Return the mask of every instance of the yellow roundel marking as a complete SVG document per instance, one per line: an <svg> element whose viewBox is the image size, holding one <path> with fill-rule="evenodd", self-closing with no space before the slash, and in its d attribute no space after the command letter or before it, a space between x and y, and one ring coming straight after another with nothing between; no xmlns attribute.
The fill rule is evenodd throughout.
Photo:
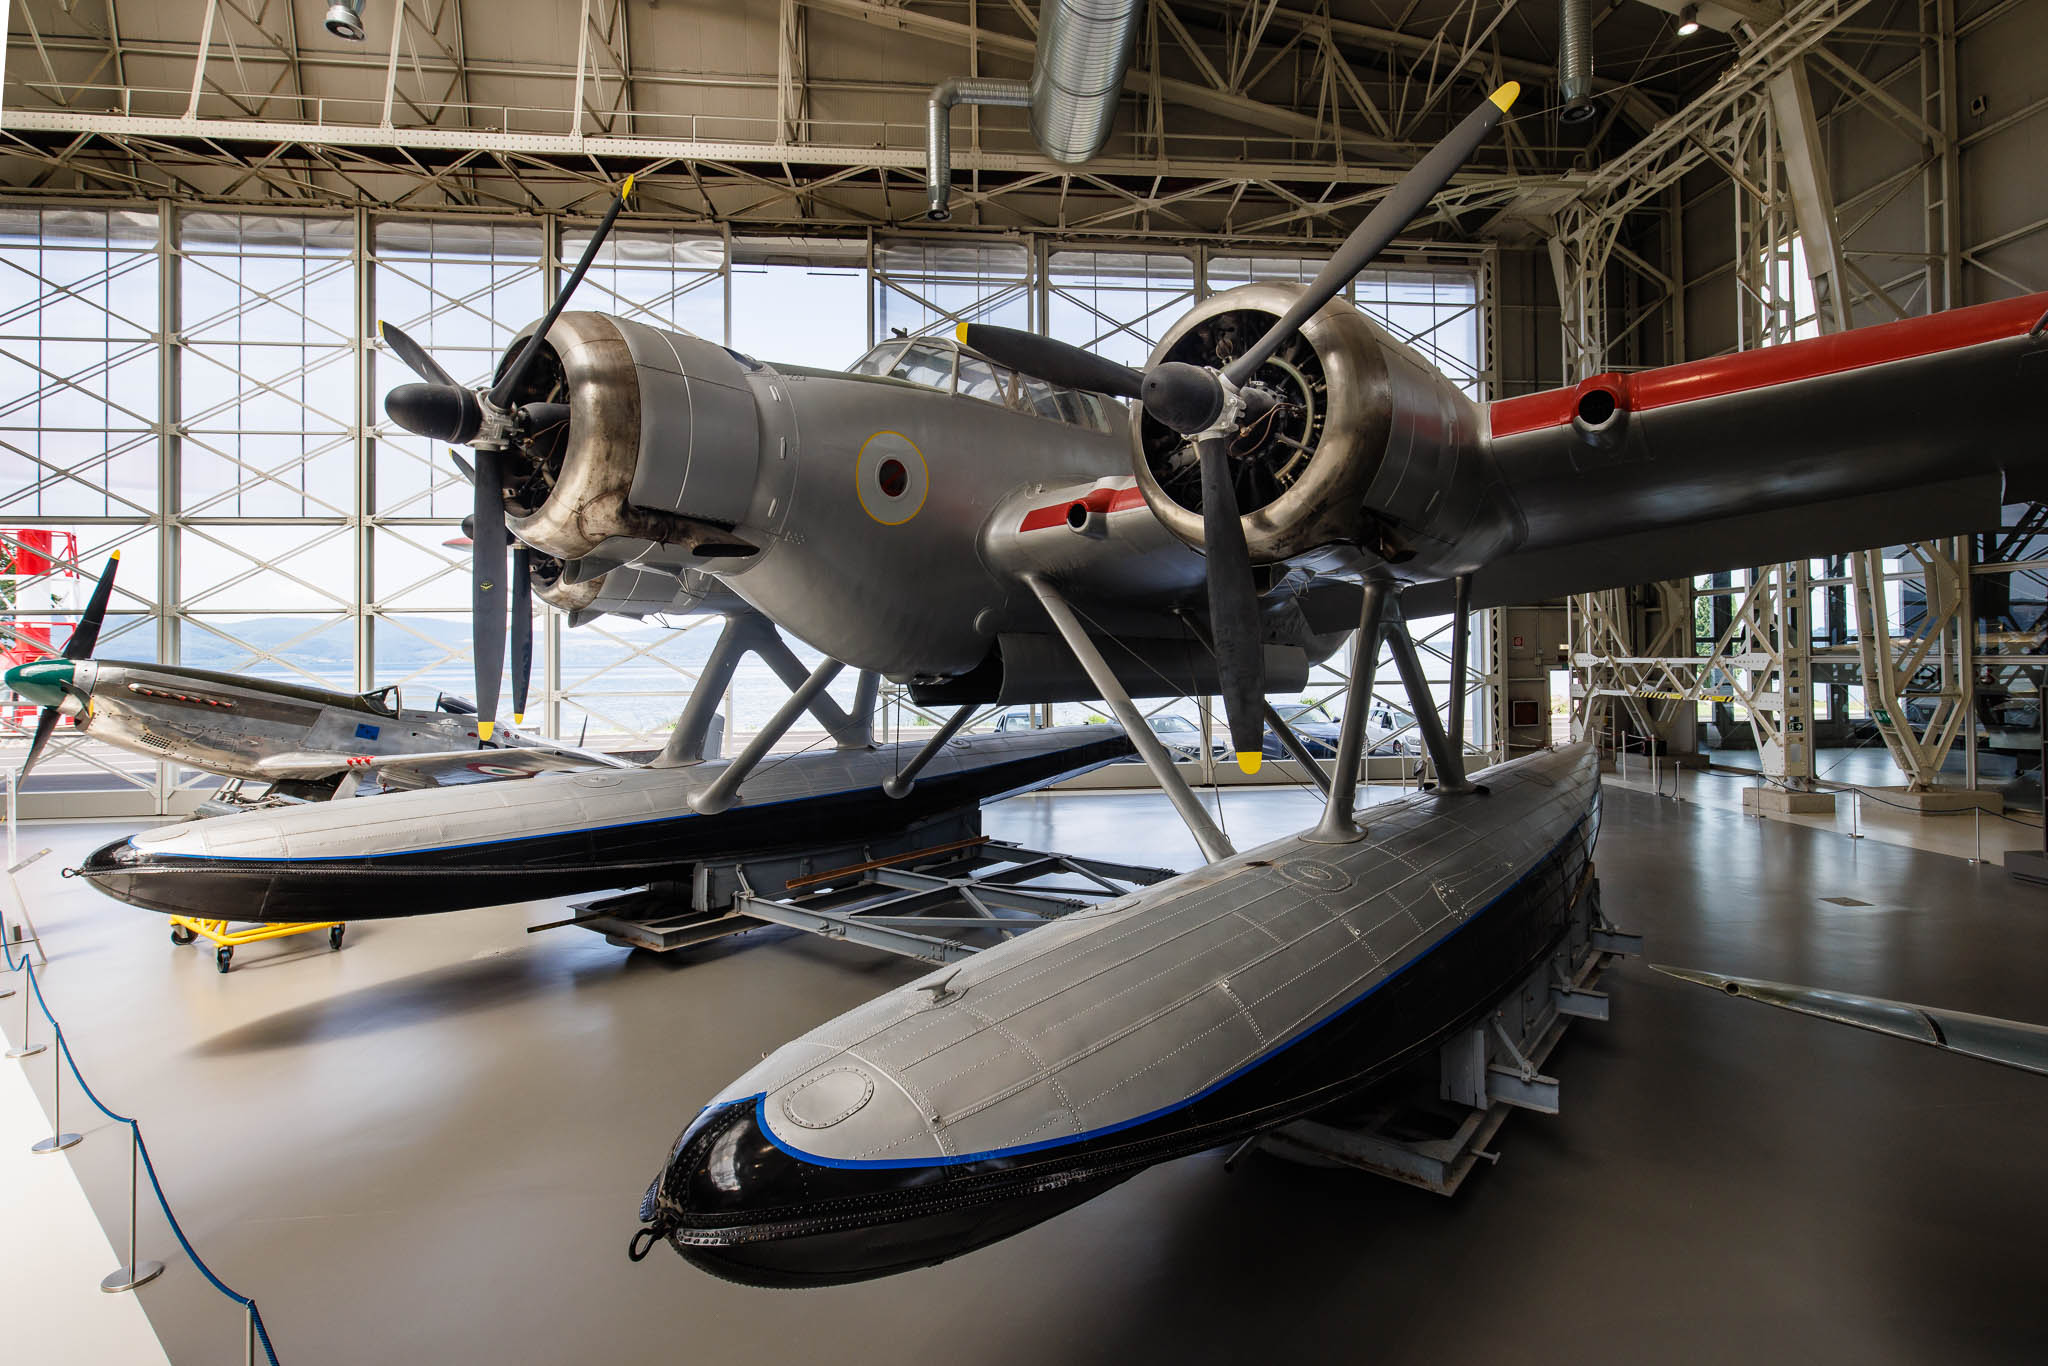
<svg viewBox="0 0 2048 1366"><path fill-rule="evenodd" d="M864 510L874 521L887 526L902 525L916 516L924 504L929 488L929 471L922 453L908 438L894 431L880 431L870 436L861 446L855 469L856 492Z"/></svg>

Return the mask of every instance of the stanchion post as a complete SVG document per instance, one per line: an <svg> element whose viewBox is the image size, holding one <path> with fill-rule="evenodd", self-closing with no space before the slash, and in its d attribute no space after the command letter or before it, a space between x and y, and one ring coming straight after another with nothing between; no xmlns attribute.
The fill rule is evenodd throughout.
<svg viewBox="0 0 2048 1366"><path fill-rule="evenodd" d="M1982 806L1973 805L1972 810L1975 830L1976 857L1970 861L1979 864L1983 863L1982 832Z"/></svg>
<svg viewBox="0 0 2048 1366"><path fill-rule="evenodd" d="M131 1119L131 1168L129 1256L126 1264L109 1273L99 1284L104 1293L117 1293L132 1290L153 1280L164 1271L164 1264L155 1260L141 1261L137 1256L139 1169L139 1128Z"/></svg>
<svg viewBox="0 0 2048 1366"><path fill-rule="evenodd" d="M1849 802L1852 818L1852 832L1850 838L1854 840L1863 838L1860 834L1860 807L1861 791L1860 787L1852 787L1848 789L1849 797Z"/></svg>
<svg viewBox="0 0 2048 1366"><path fill-rule="evenodd" d="M31 1043L30 1038L32 991L23 991L23 1014L22 1041L20 1046L7 1050L5 1057L12 1059L24 1059L45 1051L45 1045ZM32 968L24 961L24 970L32 972Z"/></svg>
<svg viewBox="0 0 2048 1366"><path fill-rule="evenodd" d="M64 1132L61 1121L61 1099L62 1047L52 1050L53 1128L52 1135L33 1144L31 1151L40 1154L55 1153L76 1145L83 1140L81 1134Z"/></svg>
<svg viewBox="0 0 2048 1366"><path fill-rule="evenodd" d="M245 1304L245 1366L254 1366L256 1359L255 1302L251 1300Z"/></svg>

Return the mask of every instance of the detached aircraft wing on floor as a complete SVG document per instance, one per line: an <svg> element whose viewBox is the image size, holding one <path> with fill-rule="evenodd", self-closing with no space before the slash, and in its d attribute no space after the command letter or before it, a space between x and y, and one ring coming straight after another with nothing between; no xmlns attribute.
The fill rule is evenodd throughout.
<svg viewBox="0 0 2048 1366"><path fill-rule="evenodd" d="M1655 971L1717 991L1793 1012L2029 1072L2048 1076L2048 1026L1812 987L1653 964Z"/></svg>

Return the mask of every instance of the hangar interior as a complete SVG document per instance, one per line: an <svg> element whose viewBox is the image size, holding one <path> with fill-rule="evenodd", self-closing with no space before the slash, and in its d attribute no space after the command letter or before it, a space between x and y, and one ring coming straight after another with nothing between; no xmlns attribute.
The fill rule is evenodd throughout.
<svg viewBox="0 0 2048 1366"><path fill-rule="evenodd" d="M1098 146L1076 160L1027 108L1055 0L504 0L23 0L8 9L0 119L0 598L9 668L62 651L113 551L121 557L96 656L354 694L473 698L472 480L384 405L418 371L383 325L414 337L460 385L488 385L591 248L575 304L790 367L906 374L928 346L959 395L1012 373L948 348L961 323L1022 329L1140 368L1192 308L1255 281L1307 285L1372 208L1503 81L1521 102L1342 295L1480 405L2024 297L2048 288L2048 184L2036 155L2048 10L2017 0L1107 0L1135 29ZM404 1350L461 1361L816 1356L858 1362L928 1350L971 1362L1371 1350L1392 1360L2026 1360L2038 1352L2043 1188L2024 1136L2048 1117L2038 1079L1720 1001L1624 960L1605 976L1614 1020L1578 1025L1555 1057L1561 1112L1513 1118L1457 1196L1233 1151L1159 1166L1057 1221L938 1269L790 1298L621 1257L645 1176L691 1109L786 1038L921 976L929 962L773 927L659 956L559 924L587 915L563 897L348 926L348 938L252 944L230 962L164 945L161 921L59 875L105 842L215 808L222 774L94 737L67 715L8 794L11 933L48 973L0 1004L12 1046L61 1020L70 1056L109 1104L149 1125L160 1183L207 1264L265 1310L260 1343L145 1202L135 1229L168 1269L149 1286L50 1316L47 1359L117 1359L89 1345L100 1324L172 1359L350 1360ZM1388 639L1361 670L1350 639L1267 700L1307 730L1369 707L1363 802L1401 802L1446 778L1427 731L1447 724L1469 769L1591 740L1607 779L1599 853L1605 912L1660 961L2035 1020L2041 886L2006 875L2005 855L2043 849L2041 696L2048 671L2048 489L2008 478L1997 519L1789 560L1561 593L1411 621L1427 719ZM724 670L717 605L622 565L535 612L528 732L546 742L646 759L698 712L715 713L705 754L813 755L837 738L829 717L783 715L804 676L881 740L921 744L953 714L905 680L859 678L791 631L789 668L757 653ZM1031 849L1184 871L1212 861L1146 763L1126 760L987 807L975 830ZM1323 796L1289 749L1241 772L1218 697L1190 689L1136 700L1182 780L1242 847L1313 824ZM131 1265L129 1139L84 1104L65 1073L62 1121L85 1132L50 1208ZM979 705L959 733L994 737L1107 720L1114 706L1091 695ZM10 694L0 715L0 767L18 774L47 706ZM1961 488L1935 479L1869 509L1868 526L1902 527ZM62 1281L29 1224L9 1220L10 1263ZM22 1060L21 1108L55 1101L51 1051ZM881 619L934 584L877 577L863 587ZM1721 452L1680 455L1709 481Z"/></svg>

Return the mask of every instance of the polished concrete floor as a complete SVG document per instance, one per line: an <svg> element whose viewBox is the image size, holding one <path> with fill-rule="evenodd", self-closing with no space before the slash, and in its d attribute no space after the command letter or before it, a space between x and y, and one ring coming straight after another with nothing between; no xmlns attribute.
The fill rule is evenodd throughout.
<svg viewBox="0 0 2048 1366"><path fill-rule="evenodd" d="M2048 1358L2047 1081L1730 1000L1627 964L1609 975L1614 1021L1579 1026L1552 1059L1564 1113L1514 1116L1493 1144L1501 1157L1449 1201L1377 1180L1253 1159L1227 1174L1214 1153L1157 1168L1066 1216L947 1266L868 1285L799 1293L746 1290L703 1276L663 1250L639 1266L624 1257L640 1193L696 1106L779 1041L918 973L915 965L777 930L666 958L627 953L573 928L526 935L554 904L353 926L340 954L312 941L245 948L224 977L204 947L174 949L159 918L107 902L56 872L115 829L27 827L24 846L57 848L24 878L51 953L46 988L90 1081L112 1105L140 1115L185 1228L225 1278L260 1298L286 1366L333 1362L1120 1363L1139 1361L2034 1363ZM1652 959L2047 1021L2048 892L1963 860L1614 787L1597 855L1609 914L1646 935ZM1021 798L989 812L991 834L1082 852L1185 865L1193 847L1156 795ZM240 1322L145 1215L142 1247L173 1267L140 1297L173 1362L240 1360ZM117 1243L126 1227L127 1144L69 1093L65 1121L88 1136L70 1160ZM1236 792L1224 816L1241 847L1306 823L1314 805L1304 794ZM20 1036L19 998L0 1003L6 1034ZM28 1073L47 1106L47 1054Z"/></svg>

